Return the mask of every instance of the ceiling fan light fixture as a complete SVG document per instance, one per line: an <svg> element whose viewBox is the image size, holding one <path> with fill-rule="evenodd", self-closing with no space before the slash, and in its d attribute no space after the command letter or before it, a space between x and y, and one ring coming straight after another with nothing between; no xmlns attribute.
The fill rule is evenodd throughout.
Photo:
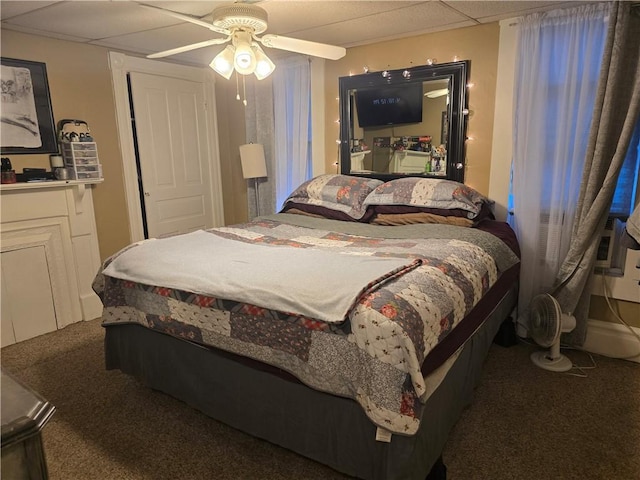
<svg viewBox="0 0 640 480"><path fill-rule="evenodd" d="M254 72L256 66L255 55L250 49L240 48L236 48L234 60L234 65L239 74L248 75Z"/></svg>
<svg viewBox="0 0 640 480"><path fill-rule="evenodd" d="M275 69L275 65L255 41L252 46L255 56L256 61L256 65L254 73L258 80L261 80L269 76Z"/></svg>
<svg viewBox="0 0 640 480"><path fill-rule="evenodd" d="M256 65L256 57L251 45L251 33L244 31L236 31L233 37L233 45L235 46L234 65L237 72L243 75L248 75L254 73Z"/></svg>
<svg viewBox="0 0 640 480"><path fill-rule="evenodd" d="M231 45L227 45L212 61L209 66L215 71L226 79L230 79L234 69L235 47Z"/></svg>

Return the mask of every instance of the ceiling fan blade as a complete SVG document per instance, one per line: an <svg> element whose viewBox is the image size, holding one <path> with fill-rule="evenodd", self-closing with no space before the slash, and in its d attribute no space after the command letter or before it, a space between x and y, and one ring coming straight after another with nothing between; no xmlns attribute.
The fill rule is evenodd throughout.
<svg viewBox="0 0 640 480"><path fill-rule="evenodd" d="M346 48L325 44L270 34L268 34L256 39L267 47L275 48L318 57L334 60L338 60L346 55Z"/></svg>
<svg viewBox="0 0 640 480"><path fill-rule="evenodd" d="M213 39L172 49L148 55L146 57L152 59L156 58L160 58L168 56L185 52L196 49L218 44L225 43L231 39L227 37L225 38L221 38Z"/></svg>
<svg viewBox="0 0 640 480"><path fill-rule="evenodd" d="M231 33L228 29L217 27L210 22L206 22L194 17L176 12L166 9L142 3L138 3L140 6L175 18L201 26L215 32L220 33L226 35L230 35Z"/></svg>

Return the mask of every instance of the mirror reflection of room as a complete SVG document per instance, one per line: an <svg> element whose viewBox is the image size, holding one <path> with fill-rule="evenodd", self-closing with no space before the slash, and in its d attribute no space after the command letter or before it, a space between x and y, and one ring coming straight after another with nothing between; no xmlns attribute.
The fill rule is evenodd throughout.
<svg viewBox="0 0 640 480"><path fill-rule="evenodd" d="M418 83L393 86L389 85L364 88L350 91L351 123L351 148L351 172L410 174L422 173L446 177L449 103L449 79L439 79Z"/></svg>

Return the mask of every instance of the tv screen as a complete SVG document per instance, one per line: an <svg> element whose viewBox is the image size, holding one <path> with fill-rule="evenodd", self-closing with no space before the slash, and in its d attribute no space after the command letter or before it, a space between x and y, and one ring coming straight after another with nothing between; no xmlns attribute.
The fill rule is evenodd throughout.
<svg viewBox="0 0 640 480"><path fill-rule="evenodd" d="M418 123L422 122L423 91L421 82L403 84L402 85L373 87L358 89L356 93L356 104L358 116L359 127L367 127L399 124Z"/></svg>

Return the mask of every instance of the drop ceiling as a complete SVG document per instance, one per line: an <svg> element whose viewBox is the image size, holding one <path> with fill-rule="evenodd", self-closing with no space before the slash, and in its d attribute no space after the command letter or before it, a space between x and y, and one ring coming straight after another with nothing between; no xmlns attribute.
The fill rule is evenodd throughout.
<svg viewBox="0 0 640 480"><path fill-rule="evenodd" d="M254 1L268 12L268 33L348 47L439 31L483 24L545 10L572 7L585 2L567 1L458 1L442 0L420 1L266 0ZM0 4L1 28L53 38L95 45L132 54L144 55L207 40L219 35L199 26L142 8L134 1L8 1L2 0ZM230 1L149 1L145 3L210 21L213 9ZM212 46L169 57L171 61L194 65L207 65L224 46Z"/></svg>

